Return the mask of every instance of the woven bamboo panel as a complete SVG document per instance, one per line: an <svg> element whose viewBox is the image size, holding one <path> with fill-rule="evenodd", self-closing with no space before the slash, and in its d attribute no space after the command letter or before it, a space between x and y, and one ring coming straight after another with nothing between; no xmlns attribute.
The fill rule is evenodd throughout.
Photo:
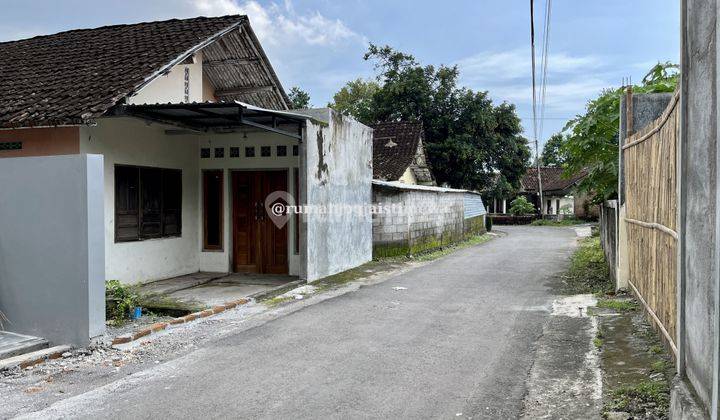
<svg viewBox="0 0 720 420"><path fill-rule="evenodd" d="M625 221L627 229L629 272L629 281L645 305L652 318L666 337L671 347L676 351L676 296L677 244L676 215L677 211L676 168L676 154L679 137L679 120L678 93L676 93L663 114L649 126L627 138L623 146L626 214Z"/></svg>

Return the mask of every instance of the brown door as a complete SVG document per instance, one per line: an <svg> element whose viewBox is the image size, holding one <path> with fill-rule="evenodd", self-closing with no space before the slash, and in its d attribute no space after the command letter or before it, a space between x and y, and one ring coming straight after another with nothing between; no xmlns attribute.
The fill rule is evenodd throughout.
<svg viewBox="0 0 720 420"><path fill-rule="evenodd" d="M238 171L233 173L233 263L235 272L282 274L288 274L287 225L278 228L269 217L265 208L265 198L274 191L287 191L287 171Z"/></svg>

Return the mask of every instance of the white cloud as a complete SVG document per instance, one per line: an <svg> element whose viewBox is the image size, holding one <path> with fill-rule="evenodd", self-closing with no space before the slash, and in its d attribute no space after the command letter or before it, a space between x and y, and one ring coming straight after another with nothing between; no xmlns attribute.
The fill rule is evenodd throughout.
<svg viewBox="0 0 720 420"><path fill-rule="evenodd" d="M500 52L483 52L460 60L456 63L460 69L463 80L470 84L481 83L487 81L507 80L531 77L531 57L529 48L525 49L517 49ZM567 74L590 69L602 64L603 60L596 55L574 56L561 52L548 54L548 74ZM538 59L538 73L540 64Z"/></svg>
<svg viewBox="0 0 720 420"><path fill-rule="evenodd" d="M353 31L339 19L333 19L326 17L317 11L304 14L298 14L290 0L285 0L282 4L274 3L264 6L254 0L247 0L239 3L233 0L188 0L196 13L207 16L217 16L231 14L243 14L248 16L252 27L263 45L282 47L286 48L301 44L316 46L334 46L346 43L365 43L365 38Z"/></svg>

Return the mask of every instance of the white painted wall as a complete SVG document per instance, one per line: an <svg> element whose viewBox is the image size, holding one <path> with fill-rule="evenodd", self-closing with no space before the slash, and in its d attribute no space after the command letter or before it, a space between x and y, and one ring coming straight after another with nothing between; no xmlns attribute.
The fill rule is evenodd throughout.
<svg viewBox="0 0 720 420"><path fill-rule="evenodd" d="M308 123L301 154L305 156L301 181L305 188L307 205L333 205L368 206L372 203L371 185L372 177L372 129L350 118L345 117L326 109L328 125ZM372 219L370 213L362 214L347 212L337 217L329 218L314 214L304 215L305 245L307 254L305 271L308 282L350 269L371 260L372 256Z"/></svg>
<svg viewBox="0 0 720 420"><path fill-rule="evenodd" d="M98 119L97 126L80 128L80 154L91 153L104 155L105 217L104 223L105 235L105 279L116 279L126 283L136 283L175 276L198 271L200 267L198 250L199 234L199 197L197 137L189 135L177 136L167 136L164 131L167 127L156 124L150 125L140 120L127 118ZM115 185L114 168L116 164L125 164L182 170L183 185L182 198L182 232L180 237L151 239L142 241L115 243L114 197Z"/></svg>
<svg viewBox="0 0 720 420"><path fill-rule="evenodd" d="M205 99L211 98L209 94L203 94L203 88L207 89L211 88L207 80L203 81L202 56L202 52L199 52L194 55L194 62L190 64L179 64L173 67L168 74L160 76L144 87L135 95L129 99L128 104L181 103L185 102L185 69L189 70L189 102L201 102Z"/></svg>

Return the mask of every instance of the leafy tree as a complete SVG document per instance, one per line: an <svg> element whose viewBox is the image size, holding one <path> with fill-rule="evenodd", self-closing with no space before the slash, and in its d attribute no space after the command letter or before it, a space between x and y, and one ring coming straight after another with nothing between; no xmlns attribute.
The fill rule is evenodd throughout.
<svg viewBox="0 0 720 420"><path fill-rule="evenodd" d="M305 91L296 86L292 87L288 93L288 96L291 102L291 109L305 109L310 108L310 95Z"/></svg>
<svg viewBox="0 0 720 420"><path fill-rule="evenodd" d="M331 106L352 115L363 123L371 124L383 121L418 121L423 124L429 162L439 183L461 188L482 190L493 189L491 196L496 196L517 190L530 155L527 140L520 135L522 131L514 106L506 103L495 106L490 99L487 92L477 92L456 86L459 73L457 67L422 65L411 55L397 51L388 46L381 47L371 44L364 58L375 62L375 67L378 74L375 81L354 80L350 82L337 93Z"/></svg>
<svg viewBox="0 0 720 420"><path fill-rule="evenodd" d="M600 96L587 104L585 114L577 116L566 124L564 130L569 134L560 151L565 157L564 168L566 177L584 169L588 171L588 176L582 180L578 186L578 190L594 194L596 202L617 197L618 171L619 113L620 99L625 93L624 88L611 88L603 91ZM655 65L643 79L641 84L633 86L633 93L643 93L673 92L678 83L678 66L668 62Z"/></svg>
<svg viewBox="0 0 720 420"><path fill-rule="evenodd" d="M358 79L349 82L336 93L333 98L333 102L328 105L341 113L354 116L359 121L367 124L374 121L374 114L372 110L372 105L373 97L380 88L379 84L375 81L358 78Z"/></svg>
<svg viewBox="0 0 720 420"><path fill-rule="evenodd" d="M510 214L517 216L532 214L536 213L535 207L529 202L527 200L524 196L520 196L511 201L511 206L509 210Z"/></svg>
<svg viewBox="0 0 720 420"><path fill-rule="evenodd" d="M541 166L561 167L566 159L563 153L562 147L565 140L561 133L556 133L549 138L545 144L541 156Z"/></svg>

